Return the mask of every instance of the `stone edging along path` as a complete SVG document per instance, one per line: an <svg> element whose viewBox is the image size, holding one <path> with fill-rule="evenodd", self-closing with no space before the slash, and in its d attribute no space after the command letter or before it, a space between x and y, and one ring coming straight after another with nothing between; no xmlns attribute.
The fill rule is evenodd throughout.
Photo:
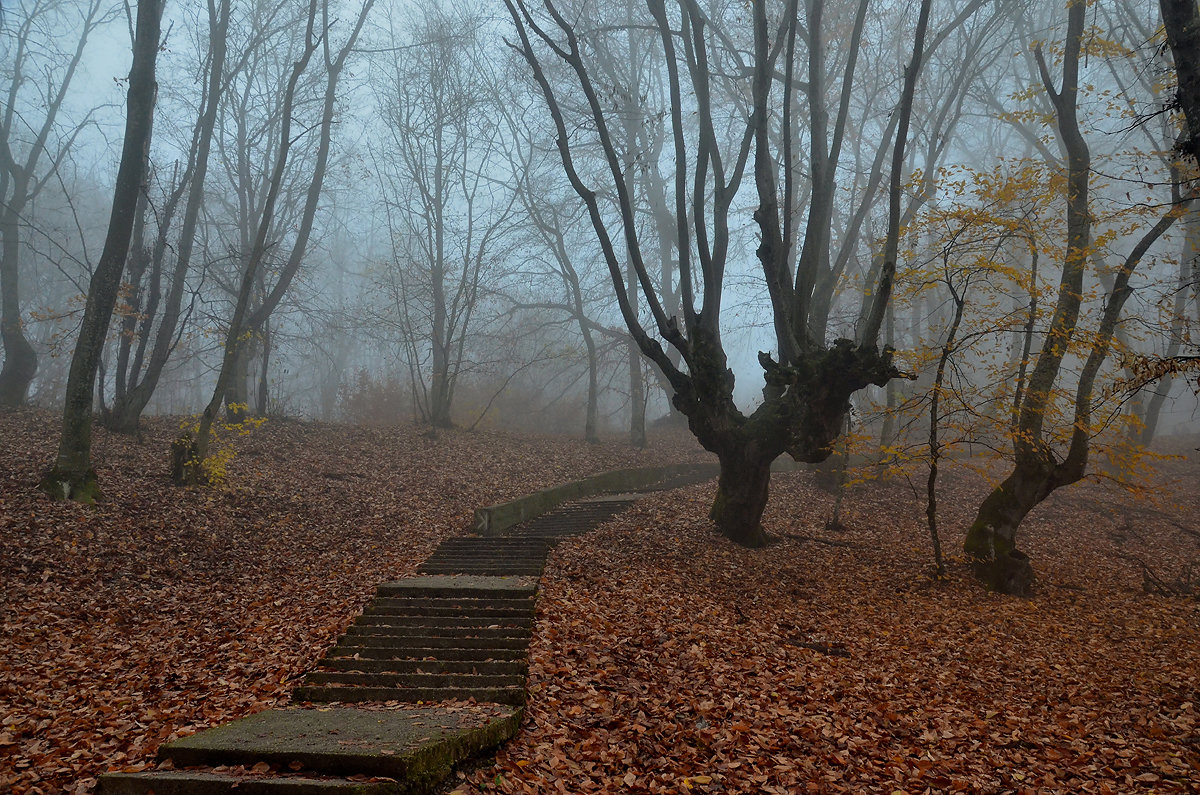
<svg viewBox="0 0 1200 795"><path fill-rule="evenodd" d="M715 470L703 464L610 472L477 511L476 535L447 539L420 565L416 576L380 585L372 602L293 694L294 701L330 706L297 706L268 710L161 746L157 754L170 768L136 773L109 773L99 778L102 793L174 795L314 795L356 793L364 795L417 795L434 791L459 762L487 753L515 735L521 723L537 584L552 546L561 538L586 532L632 504L637 492L669 488L710 478Z"/></svg>

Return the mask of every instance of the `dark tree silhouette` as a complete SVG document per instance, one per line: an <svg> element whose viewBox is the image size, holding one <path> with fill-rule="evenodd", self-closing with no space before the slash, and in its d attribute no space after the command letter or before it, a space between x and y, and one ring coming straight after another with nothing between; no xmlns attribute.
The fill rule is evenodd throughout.
<svg viewBox="0 0 1200 795"><path fill-rule="evenodd" d="M876 346L896 267L901 172L916 80L922 63L930 3L923 3L902 91L886 129L894 141L889 234L882 265L865 304L856 339L824 339L836 279L830 266L831 219L835 197L834 175L846 129L867 3L859 3L846 52L845 75L831 119L826 83L824 2L800 2L750 4L749 52L694 0L680 0L670 11L662 0L648 0L649 18L596 21L568 16L549 0L535 5L524 0L506 0L519 39L513 45L529 64L557 130L557 144L566 175L586 206L605 258L623 318L640 351L661 370L674 392L672 401L702 445L719 457L720 479L711 515L722 533L740 544L757 547L766 541L760 522L768 497L771 462L785 452L797 461L818 462L828 457L843 426L851 394L870 384L882 385L897 375L889 350ZM630 169L617 118L590 57L603 31L631 25L656 31L659 66L669 87L674 193L681 316L669 313L647 263L657 254L657 243L639 239L635 214L636 169ZM721 313L735 199L749 165L758 202L753 217L759 233L758 261L772 307L777 350L758 355L765 379L764 402L747 415L733 401L734 380L721 339ZM577 167L578 128L592 129L604 160L604 185L597 185ZM737 120L716 113L712 97L720 90L749 101ZM807 222L802 236L795 220L803 186L807 186ZM794 147L807 143L809 180L803 180ZM810 110L803 126L793 106L800 91ZM582 105L583 123L567 120L568 110ZM798 37L809 47L807 60L796 55ZM643 327L638 306L652 318L651 331ZM808 62L805 80L794 74L796 64Z"/></svg>

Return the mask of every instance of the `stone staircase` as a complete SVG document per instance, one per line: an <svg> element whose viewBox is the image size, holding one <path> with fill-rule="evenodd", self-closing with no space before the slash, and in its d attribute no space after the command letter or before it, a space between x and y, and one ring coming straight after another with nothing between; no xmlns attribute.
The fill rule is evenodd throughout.
<svg viewBox="0 0 1200 795"><path fill-rule="evenodd" d="M380 586L375 599L294 693L295 700L325 702L473 700L519 706L524 702L525 659L532 628L536 579L530 576L472 575L430 574ZM529 564L514 559L510 567L524 571ZM504 568L497 559L492 568Z"/></svg>
<svg viewBox="0 0 1200 795"><path fill-rule="evenodd" d="M567 504L553 511L527 521L509 530L504 537L516 539L542 539L552 546L561 539L585 533L629 507L641 495L626 493L594 497Z"/></svg>
<svg viewBox="0 0 1200 795"><path fill-rule="evenodd" d="M411 578L380 585L374 599L292 695L302 706L270 710L163 745L158 752L169 768L137 773L109 773L100 778L102 793L176 795L389 795L431 793L460 761L494 749L517 732L523 713L528 646L532 630L537 583L553 545L561 538L583 533L628 507L637 496L628 493L571 503L517 526L501 537L462 537L445 540Z"/></svg>
<svg viewBox="0 0 1200 795"><path fill-rule="evenodd" d="M461 537L447 540L441 544L427 560L418 567L418 574L469 574L499 576L540 576L552 544L543 537Z"/></svg>

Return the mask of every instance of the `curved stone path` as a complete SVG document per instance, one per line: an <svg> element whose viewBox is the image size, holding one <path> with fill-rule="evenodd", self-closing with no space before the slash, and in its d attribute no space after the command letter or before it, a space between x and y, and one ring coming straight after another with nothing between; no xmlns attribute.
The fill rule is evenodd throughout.
<svg viewBox="0 0 1200 795"><path fill-rule="evenodd" d="M321 795L325 793L415 794L432 792L459 762L492 750L515 734L521 721L537 584L552 546L561 538L585 532L629 506L638 495L621 493L567 504L515 527L499 537L461 537L445 540L419 568L416 576L378 586L376 597L294 693L294 701L326 706L299 706L265 711L161 746L158 755L176 769L102 775L99 786L104 793L175 795ZM476 706L435 703L472 700Z"/></svg>

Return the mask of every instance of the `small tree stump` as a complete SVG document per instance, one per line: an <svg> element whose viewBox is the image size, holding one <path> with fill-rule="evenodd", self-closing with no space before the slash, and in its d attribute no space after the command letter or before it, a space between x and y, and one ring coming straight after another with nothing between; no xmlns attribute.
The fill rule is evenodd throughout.
<svg viewBox="0 0 1200 795"><path fill-rule="evenodd" d="M195 442L191 432L186 432L172 442L170 452L171 482L176 485L197 485L197 472L200 468L194 465L196 454Z"/></svg>

